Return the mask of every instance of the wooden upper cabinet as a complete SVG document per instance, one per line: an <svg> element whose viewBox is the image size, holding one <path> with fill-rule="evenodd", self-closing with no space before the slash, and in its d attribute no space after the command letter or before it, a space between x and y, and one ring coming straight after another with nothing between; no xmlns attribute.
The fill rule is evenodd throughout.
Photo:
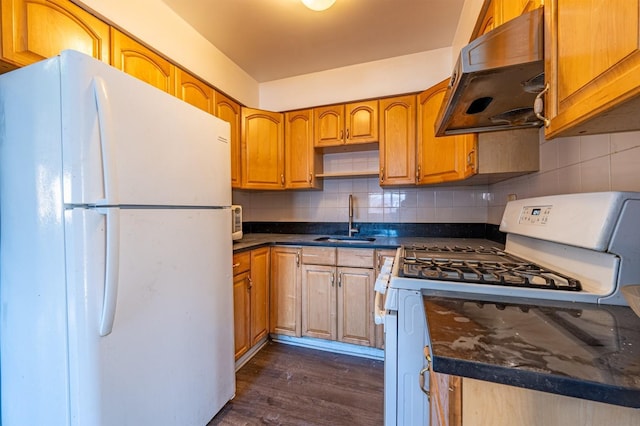
<svg viewBox="0 0 640 426"><path fill-rule="evenodd" d="M241 107L242 120L241 129L242 188L249 189L285 189L284 162L284 135L283 114L267 111Z"/></svg>
<svg viewBox="0 0 640 426"><path fill-rule="evenodd" d="M378 100L353 103L314 108L315 147L331 147L355 144L373 143L378 141Z"/></svg>
<svg viewBox="0 0 640 426"><path fill-rule="evenodd" d="M379 178L381 186L390 185L415 184L416 174L416 95L411 95L382 99L379 101L380 107L380 171Z"/></svg>
<svg viewBox="0 0 640 426"><path fill-rule="evenodd" d="M175 95L175 66L165 59L140 43L134 40L116 29L112 28L111 30L112 50L112 65L117 68L153 86L170 94Z"/></svg>
<svg viewBox="0 0 640 426"><path fill-rule="evenodd" d="M211 114L215 114L215 93L213 89L205 83L187 72L179 68L176 68L176 96L188 103L202 110Z"/></svg>
<svg viewBox="0 0 640 426"><path fill-rule="evenodd" d="M215 92L215 115L219 118L230 123L231 145L231 180L232 188L240 188L242 183L241 178L241 108L238 103L219 92Z"/></svg>
<svg viewBox="0 0 640 426"><path fill-rule="evenodd" d="M69 1L65 0L1 0L2 49L2 61L7 62L3 69L8 69L27 65L59 54L61 50L70 49L79 51L105 62L109 63L109 53L110 37L108 25Z"/></svg>
<svg viewBox="0 0 640 426"><path fill-rule="evenodd" d="M378 100L371 101L366 101L346 104L345 109L346 128L345 129L345 144L354 144L378 142Z"/></svg>
<svg viewBox="0 0 640 426"><path fill-rule="evenodd" d="M547 139L559 136L612 132L640 129L640 40L638 36L640 29L639 14L640 0L597 0L586 2L582 0L546 0L545 8L545 78L550 87L546 97L544 115L550 119L550 125L544 130Z"/></svg>
<svg viewBox="0 0 640 426"><path fill-rule="evenodd" d="M473 175L476 171L477 145L477 134L470 134L439 137L435 137L435 124L437 115L443 100L448 83L448 79L421 93L418 98L418 119L417 166L416 176L418 184L431 184L461 180Z"/></svg>
<svg viewBox="0 0 640 426"><path fill-rule="evenodd" d="M523 13L537 8L542 7L544 0L485 0L481 10L480 15L471 37L472 40L483 35L506 22L519 16Z"/></svg>
<svg viewBox="0 0 640 426"><path fill-rule="evenodd" d="M313 139L313 111L310 109L294 111L285 113L285 184L287 189L313 188L318 189L322 188L322 180L317 178L316 174L322 172L322 155L314 150Z"/></svg>

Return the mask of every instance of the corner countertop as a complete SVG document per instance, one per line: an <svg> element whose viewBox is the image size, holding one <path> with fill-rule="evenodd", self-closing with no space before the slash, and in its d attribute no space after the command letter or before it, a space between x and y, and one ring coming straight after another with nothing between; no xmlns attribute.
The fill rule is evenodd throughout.
<svg viewBox="0 0 640 426"><path fill-rule="evenodd" d="M628 407L640 408L640 319L629 307L528 299L513 299L424 290L423 299L431 343L432 367L434 371Z"/></svg>

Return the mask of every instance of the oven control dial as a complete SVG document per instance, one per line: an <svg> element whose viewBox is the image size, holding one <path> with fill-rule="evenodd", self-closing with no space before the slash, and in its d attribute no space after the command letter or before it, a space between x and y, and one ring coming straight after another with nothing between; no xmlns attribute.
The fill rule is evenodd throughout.
<svg viewBox="0 0 640 426"><path fill-rule="evenodd" d="M546 225L549 220L552 207L550 206L523 206L521 214L518 223L522 224L539 225Z"/></svg>

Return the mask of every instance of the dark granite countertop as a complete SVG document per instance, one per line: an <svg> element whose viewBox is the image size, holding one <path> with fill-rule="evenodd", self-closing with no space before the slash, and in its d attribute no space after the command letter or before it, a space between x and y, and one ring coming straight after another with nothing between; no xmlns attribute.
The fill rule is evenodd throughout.
<svg viewBox="0 0 640 426"><path fill-rule="evenodd" d="M433 371L623 406L640 408L640 319L629 307L527 299L513 299L424 290L423 297L431 344Z"/></svg>
<svg viewBox="0 0 640 426"><path fill-rule="evenodd" d="M371 236L376 239L371 242L364 243L315 241L314 240L327 234L291 234L269 233L255 233L251 234L245 234L242 239L234 241L233 248L235 253L256 248L267 245L293 245L316 246L332 246L358 248L385 249L394 249L403 245L416 244L434 244L467 245L475 246L480 245L502 248L504 245L497 242L479 238L453 238L419 237L397 237Z"/></svg>

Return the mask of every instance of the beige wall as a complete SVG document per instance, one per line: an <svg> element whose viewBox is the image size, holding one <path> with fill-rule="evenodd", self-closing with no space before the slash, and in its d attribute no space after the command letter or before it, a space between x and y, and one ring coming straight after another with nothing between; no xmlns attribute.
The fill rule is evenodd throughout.
<svg viewBox="0 0 640 426"><path fill-rule="evenodd" d="M425 52L350 66L268 82L260 84L260 108L275 111L283 111L342 102L422 91L450 76L451 48L444 48Z"/></svg>

